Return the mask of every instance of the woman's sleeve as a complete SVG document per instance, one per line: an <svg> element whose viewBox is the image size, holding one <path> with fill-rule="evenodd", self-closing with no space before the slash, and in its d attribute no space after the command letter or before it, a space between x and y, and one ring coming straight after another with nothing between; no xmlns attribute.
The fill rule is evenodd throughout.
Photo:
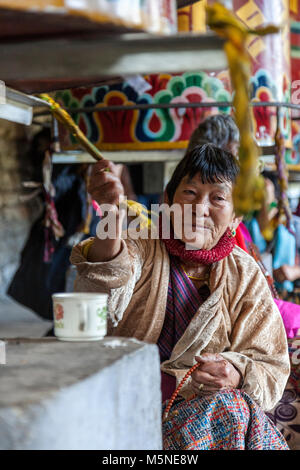
<svg viewBox="0 0 300 470"><path fill-rule="evenodd" d="M143 264L146 255L143 245L137 241L121 239L121 250L117 256L109 261L92 263L87 261L87 248L94 238L90 238L80 243L73 248L70 259L71 263L77 267L77 274L74 285L74 290L78 292L96 292L108 294L108 314L114 328L120 322L133 294L135 285L140 278Z"/></svg>
<svg viewBox="0 0 300 470"><path fill-rule="evenodd" d="M241 388L247 393L265 410L271 410L281 398L290 373L290 366L286 333L281 316L270 292L266 281L258 267L253 272L243 293L236 301L236 305L230 307L239 311L232 328L231 339L231 345L228 351L220 353L238 369L242 376Z"/></svg>

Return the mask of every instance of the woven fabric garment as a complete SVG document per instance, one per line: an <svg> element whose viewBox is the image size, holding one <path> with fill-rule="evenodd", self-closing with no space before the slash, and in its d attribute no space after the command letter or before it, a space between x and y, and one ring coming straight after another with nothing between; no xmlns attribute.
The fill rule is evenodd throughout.
<svg viewBox="0 0 300 470"><path fill-rule="evenodd" d="M170 256L170 274L166 310L166 314L161 334L157 344L159 348L161 362L170 358L174 346L183 334L191 320L199 308L202 303L206 300L209 295L209 290L206 284L198 290L184 272L177 257Z"/></svg>
<svg viewBox="0 0 300 470"><path fill-rule="evenodd" d="M198 290L197 289L181 267L180 262L176 257L170 256L170 271L165 319L160 337L157 344L159 348L160 360L162 362L169 359L175 345L181 337L189 324L191 320L198 310L200 305L204 302L209 295L209 290L206 284ZM161 379L162 401L170 398L176 387L176 378L161 371Z"/></svg>
<svg viewBox="0 0 300 470"><path fill-rule="evenodd" d="M289 450L285 440L280 432L253 399L243 391L234 389L221 391L210 396L198 397L187 400L180 399L174 403L167 419L163 424L163 444L164 450Z"/></svg>

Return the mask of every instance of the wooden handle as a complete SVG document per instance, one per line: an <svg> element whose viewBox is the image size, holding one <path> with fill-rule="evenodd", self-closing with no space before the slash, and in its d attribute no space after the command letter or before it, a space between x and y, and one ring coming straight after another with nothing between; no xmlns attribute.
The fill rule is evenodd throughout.
<svg viewBox="0 0 300 470"><path fill-rule="evenodd" d="M76 124L72 118L67 111L62 108L59 103L52 99L49 95L45 94L40 94L39 97L45 100L51 105L50 109L55 118L69 129L72 134L78 141L82 148L86 150L95 160L99 161L105 159L101 153L96 146L91 143Z"/></svg>

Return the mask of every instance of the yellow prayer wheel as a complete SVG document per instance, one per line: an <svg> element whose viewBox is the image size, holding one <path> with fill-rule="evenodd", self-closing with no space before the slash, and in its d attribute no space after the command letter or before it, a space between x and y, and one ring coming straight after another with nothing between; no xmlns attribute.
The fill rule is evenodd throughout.
<svg viewBox="0 0 300 470"><path fill-rule="evenodd" d="M290 49L289 10L289 0L244 0L234 0L227 2L223 0L218 3L231 4L231 8L237 18L247 27L254 30L272 24L281 28L277 34L269 34L265 36L250 35L247 41L247 48L251 61L251 77L250 82L251 100L255 102L268 102L273 101L290 102L291 96L290 90L291 84ZM277 120L275 108L267 107L253 107L253 131L259 145L265 146L274 144L274 140ZM280 127L285 139L286 146L291 146L291 126L290 111L282 107ZM296 8L297 2L292 0L292 7ZM217 2L213 0L207 0L209 5Z"/></svg>
<svg viewBox="0 0 300 470"><path fill-rule="evenodd" d="M4 8L26 9L30 10L33 9L37 9L44 10L50 7L55 8L63 8L64 6L64 0L0 0L0 7Z"/></svg>
<svg viewBox="0 0 300 470"><path fill-rule="evenodd" d="M206 31L206 17L205 12L206 0L201 0L189 6L181 8L177 11L178 23L178 32L200 32L202 33Z"/></svg>
<svg viewBox="0 0 300 470"><path fill-rule="evenodd" d="M251 57L251 97L253 101L273 101L290 102L291 73L290 66L290 45L289 22L289 0L271 0L273 2L257 0L233 0L233 6L235 14L248 28L255 29L268 24L273 24L281 28L277 34L272 34L262 37L250 36L247 45L248 51ZM254 112L254 129L256 138L261 145L269 145L273 143L276 129L276 108L255 107ZM290 139L291 125L290 112L283 107L280 126L287 145L291 144Z"/></svg>

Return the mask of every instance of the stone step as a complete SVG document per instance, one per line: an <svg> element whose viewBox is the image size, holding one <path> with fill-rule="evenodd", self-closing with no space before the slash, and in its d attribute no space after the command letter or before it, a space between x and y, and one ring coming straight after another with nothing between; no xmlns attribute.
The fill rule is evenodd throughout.
<svg viewBox="0 0 300 470"><path fill-rule="evenodd" d="M84 450L160 450L162 445L161 432L161 401L159 356L157 346L140 342L134 339L107 337L102 340L90 342L60 342L56 338L6 339L6 365L0 365L0 449L7 450L62 450Z"/></svg>

